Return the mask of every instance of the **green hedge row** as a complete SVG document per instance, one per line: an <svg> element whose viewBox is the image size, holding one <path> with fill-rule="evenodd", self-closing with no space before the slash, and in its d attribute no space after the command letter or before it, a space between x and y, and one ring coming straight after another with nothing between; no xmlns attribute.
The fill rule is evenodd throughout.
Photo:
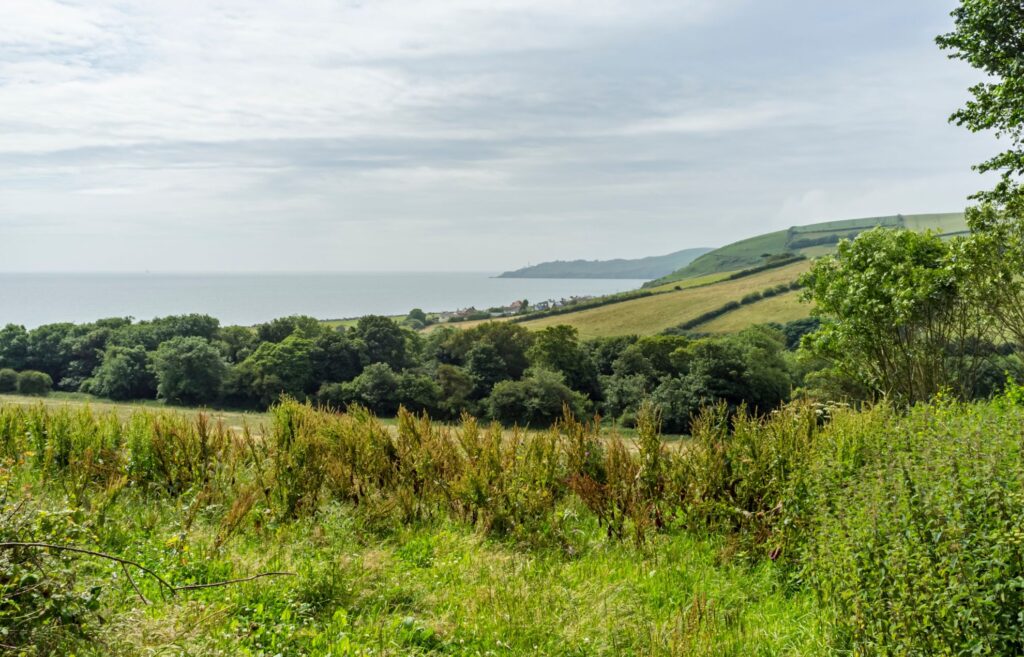
<svg viewBox="0 0 1024 657"><path fill-rule="evenodd" d="M27 395L46 395L52 390L53 384L51 377L47 374L32 370L18 372L12 369L5 368L0 370L0 393L11 393L15 392Z"/></svg>
<svg viewBox="0 0 1024 657"><path fill-rule="evenodd" d="M591 300L572 304L561 307L543 311L530 312L513 318L509 321L516 323L528 321L601 307L607 305L651 296L659 293L648 290L638 290L631 292L627 292L601 297Z"/></svg>

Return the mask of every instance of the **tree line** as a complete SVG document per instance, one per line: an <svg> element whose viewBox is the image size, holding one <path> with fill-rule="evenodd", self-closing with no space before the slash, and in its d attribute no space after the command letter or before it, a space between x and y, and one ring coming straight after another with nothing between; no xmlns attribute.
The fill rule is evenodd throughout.
<svg viewBox="0 0 1024 657"><path fill-rule="evenodd" d="M752 328L734 336L720 338L673 335L582 340L572 326L554 326L536 333L508 322L493 322L467 329L439 327L429 333L417 332L387 317L366 316L350 327L331 327L309 316L284 317L254 327L222 326L215 317L193 314L138 321L118 317L84 324L60 323L29 329L11 323L0 330L0 369L50 379L58 390L83 392L115 400L162 399L174 404L264 408L285 396L340 408L358 403L381 415L394 415L400 406L453 420L465 412L511 424L544 426L562 414L563 405L580 416L596 413L631 424L641 402L649 397L661 402L668 431L686 431L690 417L701 405L720 401L767 410L786 400L804 376L793 348L800 333L814 327L808 322Z"/></svg>

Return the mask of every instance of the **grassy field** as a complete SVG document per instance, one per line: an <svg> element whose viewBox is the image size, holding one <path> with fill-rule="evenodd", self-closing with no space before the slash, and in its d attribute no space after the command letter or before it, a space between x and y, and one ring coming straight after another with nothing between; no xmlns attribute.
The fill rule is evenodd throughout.
<svg viewBox="0 0 1024 657"><path fill-rule="evenodd" d="M827 239L833 236L842 238L855 236L858 231L878 225L906 228L919 231L933 230L941 234L954 234L966 230L962 213L944 213L946 214L901 215L834 221L793 227L788 230L768 233L735 242L705 254L685 267L650 284L656 286L696 277L700 277L719 272L748 268L762 264L765 255L787 252L801 253L810 257L816 257L834 250L834 244L801 244L813 239Z"/></svg>
<svg viewBox="0 0 1024 657"><path fill-rule="evenodd" d="M0 394L0 405L25 406L41 405L48 408L67 408L73 410L89 409L97 413L113 413L122 419L138 412L165 412L191 418L200 413L204 413L215 422L223 422L227 427L240 428L247 425L254 428L268 421L268 414L259 412L168 406L162 402L153 400L122 402L108 400L81 393L54 392L44 397L7 394Z"/></svg>
<svg viewBox="0 0 1024 657"><path fill-rule="evenodd" d="M687 266L650 284L652 286L729 271L739 270L763 264L763 254L778 254L786 251L788 232L784 230L765 234L738 241L710 252L698 258Z"/></svg>
<svg viewBox="0 0 1024 657"><path fill-rule="evenodd" d="M723 280L737 272L729 271L725 271L668 283L653 287L647 288L654 292L669 292L677 289L685 289L713 284Z"/></svg>
<svg viewBox="0 0 1024 657"><path fill-rule="evenodd" d="M592 427L569 419L548 430L509 438L468 421L454 429L405 415L392 431L365 414L336 415L289 402L272 410L267 433L253 441L184 414L141 411L129 416L45 405L0 404L0 650L12 655L99 657L178 655L193 657L496 656L608 657L634 654L654 657L1021 654L1019 613L1024 595L1013 583L1024 577L1024 460L1019 447L1024 391L1016 387L1005 396L979 404L936 403L898 412L883 404L862 411L797 403L761 419L707 411L686 450L664 450L652 415L642 419L637 451L601 439Z"/></svg>
<svg viewBox="0 0 1024 657"><path fill-rule="evenodd" d="M582 338L589 338L631 334L652 335L691 319L731 301L738 300L750 292L760 291L778 284L792 282L811 265L807 260L735 280L719 282L708 286L686 289L582 311L527 322L523 325L535 330L555 325L565 324L577 327Z"/></svg>
<svg viewBox="0 0 1024 657"><path fill-rule="evenodd" d="M81 393L53 392L46 396L33 396L13 394L0 394L0 406L28 408L41 407L49 410L79 412L85 411L98 414L113 414L123 421L138 413L158 413L181 417L191 421L201 413L214 423L221 423L234 433L241 433L246 427L259 436L273 420L267 412L214 409L195 407L169 406L160 401L131 401L121 402L104 399ZM602 418L602 429L609 439L622 439L628 442L636 439L638 433L634 427L623 427L610 418ZM685 444L688 437L684 435L665 433L661 437L667 445L675 447ZM376 420L389 429L396 427L397 417L381 417ZM504 428L504 435L510 437L519 431L524 434L533 434L535 430ZM455 426L440 422L434 422L439 426Z"/></svg>
<svg viewBox="0 0 1024 657"><path fill-rule="evenodd" d="M735 333L753 325L772 322L781 324L810 316L810 305L799 301L799 290L748 304L697 326L693 330L698 332L718 334Z"/></svg>
<svg viewBox="0 0 1024 657"><path fill-rule="evenodd" d="M962 213L942 213L938 214L908 215L903 217L903 225L908 229L918 231L932 230L941 234L953 234L965 231L967 227Z"/></svg>
<svg viewBox="0 0 1024 657"><path fill-rule="evenodd" d="M322 320L322 324L331 328L350 328L355 327L359 320L359 318L349 318L345 319ZM395 321L400 322L406 318L406 315L398 315L389 317Z"/></svg>
<svg viewBox="0 0 1024 657"><path fill-rule="evenodd" d="M252 445L186 414L139 411L125 418L114 411L0 401L0 490L18 489L18 498L0 497L0 540L74 545L144 564L180 591L167 596L155 578L106 561L59 552L40 555L48 563L36 574L36 560L15 561L14 594L0 574L0 621L6 641L35 646L41 655L117 656L167 654L202 656L481 655L822 655L827 641L813 594L788 592L773 561L746 562L724 536L677 531L655 534L649 526L616 533L565 487L582 447L604 460L597 434L580 424L498 440L472 423L453 429L405 417L392 433L368 417L328 415L294 404L273 411L268 432ZM49 591L76 591L74 596L16 598L19 583L44 577ZM640 459L609 444L608 468ZM76 624L32 622L55 610ZM225 586L202 587L270 572L277 575Z"/></svg>
<svg viewBox="0 0 1024 657"><path fill-rule="evenodd" d="M791 250L812 259L834 252L835 244L816 244L791 248L799 240L854 236L859 231L879 224L916 230L932 230L944 235L955 235L966 229L962 213L947 213L882 217L826 222L791 228L739 241L703 255L685 268L646 286L655 296L523 322L525 327L536 330L559 324L574 325L584 338L634 334L645 335L656 334L749 293L792 280L809 267L809 263L799 263L734 281L725 280L734 272L763 264L764 254L776 254ZM757 323L789 321L807 316L810 312L795 301L795 294L747 305L701 326L699 330L716 333L736 331ZM434 325L424 330L428 332L440 326L451 326L468 329L490 321L508 321L509 317Z"/></svg>

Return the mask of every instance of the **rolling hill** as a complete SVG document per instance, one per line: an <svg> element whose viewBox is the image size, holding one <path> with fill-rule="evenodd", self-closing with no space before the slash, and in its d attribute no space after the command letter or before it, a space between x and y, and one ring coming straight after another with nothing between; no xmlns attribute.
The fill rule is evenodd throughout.
<svg viewBox="0 0 1024 657"><path fill-rule="evenodd" d="M772 322L783 323L809 316L811 308L800 301L798 292L776 289L791 284L810 267L813 258L830 253L841 239L852 238L865 230L878 226L924 231L928 229L946 237L967 232L962 213L920 215L899 215L827 222L791 228L745 239L706 253L672 274L647 283L642 287L649 295L620 301L610 298L599 300L603 305L575 310L567 309L557 314L503 318L507 321L516 321L533 330L564 324L576 327L583 338L605 337L630 334L649 335L680 327L698 333L732 333L755 324ZM755 293L777 288L761 300ZM464 322L461 326L468 327L480 322Z"/></svg>
<svg viewBox="0 0 1024 657"><path fill-rule="evenodd" d="M945 214L897 215L826 222L802 226L794 226L786 230L772 232L738 241L702 255L687 265L665 276L646 283L643 287L655 287L690 278L743 269L760 265L768 258L788 253L799 254L814 257L830 252L841 239L852 238L861 232L877 226L909 229L919 231L932 230L942 235L952 235L966 232L967 228L962 213L943 213Z"/></svg>
<svg viewBox="0 0 1024 657"><path fill-rule="evenodd" d="M697 258L713 250L709 248L690 248L665 255L633 259L555 261L542 263L501 274L499 278L596 278L619 279L652 279L662 277L688 265Z"/></svg>
<svg viewBox="0 0 1024 657"><path fill-rule="evenodd" d="M649 296L580 311L525 321L522 325L535 330L561 324L571 325L577 328L582 338L604 337L633 334L652 335L677 326L732 301L739 301L746 295L779 285L791 283L810 266L810 260L804 260L732 280L725 280L700 286L667 291Z"/></svg>

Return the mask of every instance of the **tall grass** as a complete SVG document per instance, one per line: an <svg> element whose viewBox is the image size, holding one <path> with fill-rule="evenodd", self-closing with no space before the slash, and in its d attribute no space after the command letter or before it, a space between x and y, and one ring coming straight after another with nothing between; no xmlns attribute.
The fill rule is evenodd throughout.
<svg viewBox="0 0 1024 657"><path fill-rule="evenodd" d="M0 550L0 629L0 644L39 654L140 654L177 641L191 646L185 654L358 654L737 654L808 654L836 650L859 654L1010 654L1022 651L1019 611L1024 600L1024 464L1021 451L1024 417L1010 394L992 403L964 406L937 402L901 415L885 405L859 411L794 403L762 418L713 406L694 419L692 439L671 446L662 442L655 408L643 407L633 441L602 432L600 425L566 416L545 432L510 431L466 417L451 427L403 410L392 428L358 407L342 415L286 400L273 409L269 426L230 428L206 418L140 411L125 420L84 409L0 406L0 542L51 541L108 550L137 560L179 583L207 583L267 569L296 570L295 579L203 593L204 612L218 615L195 626L184 640L165 625L187 624L188 603L170 600L148 608L147 618L169 636L131 640L129 629L101 624L100 617L127 623L161 595L157 585L74 556L21 549Z"/></svg>

